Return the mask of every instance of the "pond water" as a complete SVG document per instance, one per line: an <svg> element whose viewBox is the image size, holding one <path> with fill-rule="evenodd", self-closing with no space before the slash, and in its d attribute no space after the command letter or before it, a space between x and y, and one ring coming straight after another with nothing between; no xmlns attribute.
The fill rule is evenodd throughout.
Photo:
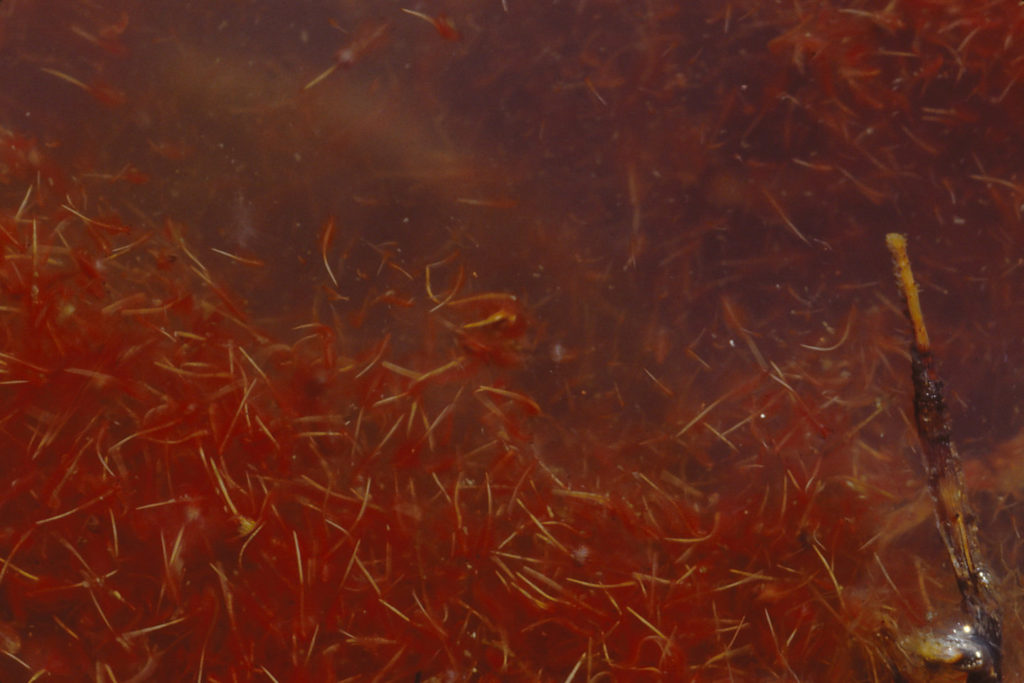
<svg viewBox="0 0 1024 683"><path fill-rule="evenodd" d="M883 236L906 233L987 555L1002 596L1008 679L1019 669L1019 548L1021 371L1024 274L1019 80L1024 19L1019 3L813 2L447 0L442 2L236 0L224 3L19 1L0 4L0 179L3 457L12 485L0 498L0 642L4 680L446 680L890 680L927 674L909 649L915 633L946 632L962 619L954 576L934 526L914 429L908 330Z"/></svg>

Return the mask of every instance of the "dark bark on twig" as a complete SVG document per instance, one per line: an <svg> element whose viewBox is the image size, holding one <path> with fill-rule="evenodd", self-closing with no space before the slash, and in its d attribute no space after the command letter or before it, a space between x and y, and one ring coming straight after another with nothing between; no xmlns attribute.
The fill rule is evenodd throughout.
<svg viewBox="0 0 1024 683"><path fill-rule="evenodd" d="M897 278L906 304L908 317L914 330L914 340L911 351L916 426L922 449L929 490L933 498L938 529L950 559L961 596L966 622L956 627L952 633L926 638L928 647L917 653L928 665L948 666L968 672L967 683L991 683L1002 681L1002 631L999 604L995 594L990 571L984 563L978 539L977 521L968 501L961 461L951 437L951 423L943 392L943 384L936 371L903 236L889 234L887 241L895 261Z"/></svg>

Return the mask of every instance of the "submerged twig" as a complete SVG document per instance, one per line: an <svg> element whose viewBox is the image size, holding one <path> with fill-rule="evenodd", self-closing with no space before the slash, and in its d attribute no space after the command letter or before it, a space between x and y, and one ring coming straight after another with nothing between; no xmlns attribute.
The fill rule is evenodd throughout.
<svg viewBox="0 0 1024 683"><path fill-rule="evenodd" d="M911 352L916 425L921 444L929 490L933 498L938 529L949 556L962 600L966 620L948 633L915 637L909 647L929 666L942 666L968 672L967 683L988 683L1001 681L1002 633L1000 610L994 591L992 576L981 556L976 518L969 505L960 457L951 438L951 422L943 393L943 384L936 370L903 235L888 234L887 244L895 262L897 279L903 295L914 334Z"/></svg>

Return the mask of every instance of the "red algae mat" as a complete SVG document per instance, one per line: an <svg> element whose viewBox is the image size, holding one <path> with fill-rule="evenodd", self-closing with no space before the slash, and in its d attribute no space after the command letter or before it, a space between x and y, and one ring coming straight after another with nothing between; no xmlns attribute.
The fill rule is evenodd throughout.
<svg viewBox="0 0 1024 683"><path fill-rule="evenodd" d="M1016 1L674 2L463 0L407 5L372 2L64 2L0 4L0 459L8 481L0 492L0 681L1000 681L971 666L960 591L937 529L915 429L908 325L885 246L886 232L907 233L978 530L1001 611L1003 680L1021 680L1021 442L1024 152L1018 114L1024 107L1024 11Z"/></svg>

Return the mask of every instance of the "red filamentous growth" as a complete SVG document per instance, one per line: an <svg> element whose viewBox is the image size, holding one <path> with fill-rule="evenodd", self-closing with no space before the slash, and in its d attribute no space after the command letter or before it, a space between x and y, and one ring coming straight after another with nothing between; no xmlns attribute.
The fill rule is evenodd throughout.
<svg viewBox="0 0 1024 683"><path fill-rule="evenodd" d="M440 3L423 11L370 3L207 3L4 3L0 19L0 470L0 681L46 681L890 681L964 666L970 644L944 538L935 533L927 472L918 467L908 346L881 235L909 231L943 376L963 463L971 520L989 564L1011 673L1020 637L1016 503L1021 487L1018 385L1021 218L1020 68L1024 54L1019 3L734 0Z"/></svg>

